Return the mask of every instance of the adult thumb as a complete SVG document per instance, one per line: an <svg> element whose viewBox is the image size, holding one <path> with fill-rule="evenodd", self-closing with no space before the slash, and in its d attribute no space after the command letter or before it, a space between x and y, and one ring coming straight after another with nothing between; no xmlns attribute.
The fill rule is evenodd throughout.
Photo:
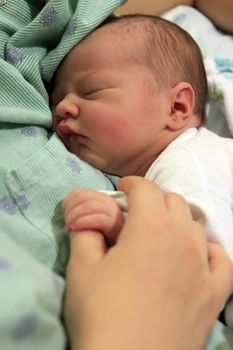
<svg viewBox="0 0 233 350"><path fill-rule="evenodd" d="M92 264L100 260L105 254L107 250L104 237L99 233L95 231L87 231L73 232L69 233L70 237L70 256L68 265L68 269L76 271L82 269L84 266Z"/></svg>

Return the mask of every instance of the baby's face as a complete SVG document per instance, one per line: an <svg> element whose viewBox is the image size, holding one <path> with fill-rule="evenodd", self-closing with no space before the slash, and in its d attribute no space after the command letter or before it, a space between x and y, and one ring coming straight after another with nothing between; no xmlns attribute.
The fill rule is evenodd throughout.
<svg viewBox="0 0 233 350"><path fill-rule="evenodd" d="M99 169L122 176L132 174L145 175L145 162L147 168L153 160L158 149L158 144L155 140L160 138L165 126L165 120L168 114L169 94L159 92L153 80L151 71L145 66L137 62L131 55L131 50L135 50L136 45L135 41L118 42L103 35L100 30L99 34L94 34L93 38L84 41L73 49L61 66L55 80L55 87L51 97L51 104L53 119L53 127L68 149L82 159Z"/></svg>

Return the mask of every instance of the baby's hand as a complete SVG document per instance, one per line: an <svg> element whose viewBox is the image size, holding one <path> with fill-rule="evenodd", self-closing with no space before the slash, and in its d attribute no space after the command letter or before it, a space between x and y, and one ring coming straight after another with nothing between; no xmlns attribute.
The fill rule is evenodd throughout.
<svg viewBox="0 0 233 350"><path fill-rule="evenodd" d="M78 231L93 230L103 234L109 245L115 243L118 234L124 222L124 216L115 199L104 193L85 189L76 189L65 198L63 202L63 208L65 216L66 228L69 231Z"/></svg>

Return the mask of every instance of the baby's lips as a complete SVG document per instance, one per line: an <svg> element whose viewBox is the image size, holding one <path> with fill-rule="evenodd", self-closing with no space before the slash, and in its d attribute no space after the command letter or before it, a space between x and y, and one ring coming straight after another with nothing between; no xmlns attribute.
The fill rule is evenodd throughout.
<svg viewBox="0 0 233 350"><path fill-rule="evenodd" d="M67 125L64 121L60 123L57 126L57 131L58 135L65 139L67 139L69 135L73 134L73 132L69 125Z"/></svg>

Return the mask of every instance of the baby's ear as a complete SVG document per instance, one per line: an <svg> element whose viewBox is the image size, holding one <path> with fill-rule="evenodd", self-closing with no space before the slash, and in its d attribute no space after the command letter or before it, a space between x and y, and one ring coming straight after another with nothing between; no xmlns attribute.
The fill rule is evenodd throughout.
<svg viewBox="0 0 233 350"><path fill-rule="evenodd" d="M184 127L189 123L193 113L195 102L195 93L192 87L189 83L183 82L179 82L171 89L170 102L171 100L170 112L169 117L167 123L167 127L173 130L178 130Z"/></svg>

